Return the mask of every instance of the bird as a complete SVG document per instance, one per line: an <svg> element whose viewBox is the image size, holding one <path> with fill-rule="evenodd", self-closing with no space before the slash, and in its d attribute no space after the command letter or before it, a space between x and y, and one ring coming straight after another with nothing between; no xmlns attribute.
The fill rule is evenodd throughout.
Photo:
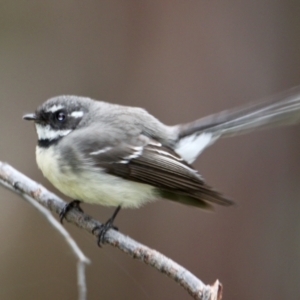
<svg viewBox="0 0 300 300"><path fill-rule="evenodd" d="M229 206L235 203L207 184L202 176L192 165L201 152L222 137L229 137L264 128L294 124L300 122L300 87L295 87L264 101L210 115L188 123L170 126L163 123L142 108L125 106L73 95L64 95L50 98L37 108L34 113L24 114L23 119L34 122L37 135L36 158L37 164L42 173L57 189L74 200L65 205L60 214L61 223L69 210L75 208L81 210L80 202L116 207L112 216L100 226L95 227L93 231L98 230L98 245L104 244L107 231L112 228L117 230L114 221L121 208L137 208L148 202L161 198L208 210L213 208L214 204Z"/></svg>

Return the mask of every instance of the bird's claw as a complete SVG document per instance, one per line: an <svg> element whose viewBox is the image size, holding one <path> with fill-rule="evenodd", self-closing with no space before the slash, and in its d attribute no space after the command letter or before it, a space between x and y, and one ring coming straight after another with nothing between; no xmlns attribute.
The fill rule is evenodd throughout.
<svg viewBox="0 0 300 300"><path fill-rule="evenodd" d="M63 225L63 220L64 220L66 215L71 209L75 208L81 212L83 212L83 211L80 206L80 201L78 200L74 200L70 202L65 205L59 215L60 221Z"/></svg>
<svg viewBox="0 0 300 300"><path fill-rule="evenodd" d="M96 231L98 231L97 238L97 244L100 248L102 243L103 244L104 244L105 238L106 233L111 229L117 230L118 232L118 227L114 226L113 224L113 220L110 218L106 223L102 224L99 226L95 226L92 231L93 235Z"/></svg>
<svg viewBox="0 0 300 300"><path fill-rule="evenodd" d="M118 230L118 228L113 224L114 220L121 208L121 206L118 206L111 217L103 224L95 226L92 231L93 235L95 232L95 231L99 231L97 235L97 243L100 248L102 243L103 244L104 244L105 238L106 233L111 229Z"/></svg>

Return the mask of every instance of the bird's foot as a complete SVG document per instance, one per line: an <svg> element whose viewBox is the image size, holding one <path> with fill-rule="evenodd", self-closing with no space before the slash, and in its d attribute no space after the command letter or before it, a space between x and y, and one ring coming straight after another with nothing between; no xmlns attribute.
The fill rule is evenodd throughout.
<svg viewBox="0 0 300 300"><path fill-rule="evenodd" d="M63 223L63 219L64 221L66 215L71 209L75 208L81 212L83 212L83 211L80 206L81 201L77 200L74 200L70 202L65 205L59 215L60 218L60 222Z"/></svg>
<svg viewBox="0 0 300 300"><path fill-rule="evenodd" d="M111 229L118 230L118 228L117 227L113 225L113 223L117 215L121 208L121 206L118 206L111 217L105 223L100 225L101 226L95 226L92 231L92 233L95 233L95 231L98 231L97 238L97 243L100 248L102 243L103 244L104 244L105 238L106 233Z"/></svg>

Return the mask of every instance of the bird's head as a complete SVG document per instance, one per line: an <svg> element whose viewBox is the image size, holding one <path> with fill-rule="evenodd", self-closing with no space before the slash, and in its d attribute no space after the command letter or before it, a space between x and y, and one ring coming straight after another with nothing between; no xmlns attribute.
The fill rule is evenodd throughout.
<svg viewBox="0 0 300 300"><path fill-rule="evenodd" d="M79 124L87 113L93 101L88 98L73 96L59 96L50 99L43 103L34 113L26 114L23 117L24 120L34 121L38 138L39 145L46 146L55 143L65 136L71 133Z"/></svg>

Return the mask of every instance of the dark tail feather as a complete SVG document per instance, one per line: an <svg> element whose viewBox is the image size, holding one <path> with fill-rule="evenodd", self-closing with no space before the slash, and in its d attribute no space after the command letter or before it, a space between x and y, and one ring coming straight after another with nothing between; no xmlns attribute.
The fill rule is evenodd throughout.
<svg viewBox="0 0 300 300"><path fill-rule="evenodd" d="M300 86L299 86L271 97L262 102L231 110L225 111L202 118L187 124L179 125L180 138L196 133L209 132L224 137L247 133L249 131L267 128L277 126L281 126L294 124L300 122Z"/></svg>

